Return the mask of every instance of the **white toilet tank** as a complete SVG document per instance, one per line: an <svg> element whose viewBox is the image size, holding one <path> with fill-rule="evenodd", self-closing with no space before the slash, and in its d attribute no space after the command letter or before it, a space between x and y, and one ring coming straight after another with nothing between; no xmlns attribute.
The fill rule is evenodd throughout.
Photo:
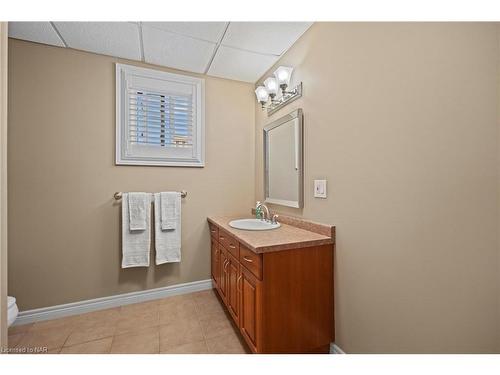
<svg viewBox="0 0 500 375"><path fill-rule="evenodd" d="M7 318L8 322L8 326L11 326L17 318L19 310L18 309L15 298L11 296L8 296L8 301L7 305L8 309Z"/></svg>

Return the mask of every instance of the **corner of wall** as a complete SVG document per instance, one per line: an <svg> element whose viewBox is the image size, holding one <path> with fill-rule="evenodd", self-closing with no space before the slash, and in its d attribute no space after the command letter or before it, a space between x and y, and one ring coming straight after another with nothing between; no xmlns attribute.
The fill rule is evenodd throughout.
<svg viewBox="0 0 500 375"><path fill-rule="evenodd" d="M7 64L8 40L7 23L3 21L0 25L0 126L0 189L1 193L0 202L0 296L0 348L7 347Z"/></svg>

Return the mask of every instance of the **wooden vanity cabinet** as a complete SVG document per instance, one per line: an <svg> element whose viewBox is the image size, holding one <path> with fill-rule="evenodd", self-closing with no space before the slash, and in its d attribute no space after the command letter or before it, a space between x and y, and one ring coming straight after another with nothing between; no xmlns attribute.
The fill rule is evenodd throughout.
<svg viewBox="0 0 500 375"><path fill-rule="evenodd" d="M237 323L239 322L240 310L240 297L239 292L240 270L240 266L238 261L230 254L228 254L227 261L227 284L226 305L230 314Z"/></svg>
<svg viewBox="0 0 500 375"><path fill-rule="evenodd" d="M253 353L328 353L330 344L334 339L333 270L333 244L283 250L259 254L248 248L222 228L213 228L215 224L211 223L212 256L219 259L212 259L212 276L214 286L249 347Z"/></svg>

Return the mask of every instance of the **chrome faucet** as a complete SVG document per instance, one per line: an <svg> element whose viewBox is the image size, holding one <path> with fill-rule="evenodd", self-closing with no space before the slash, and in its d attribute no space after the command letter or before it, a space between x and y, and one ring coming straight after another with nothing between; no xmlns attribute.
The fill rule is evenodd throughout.
<svg viewBox="0 0 500 375"><path fill-rule="evenodd" d="M256 210L260 209L258 208L265 209L265 211L267 212L263 213L263 217L262 219L266 221L271 221L270 212L267 206L264 204L260 202L258 202L256 206Z"/></svg>

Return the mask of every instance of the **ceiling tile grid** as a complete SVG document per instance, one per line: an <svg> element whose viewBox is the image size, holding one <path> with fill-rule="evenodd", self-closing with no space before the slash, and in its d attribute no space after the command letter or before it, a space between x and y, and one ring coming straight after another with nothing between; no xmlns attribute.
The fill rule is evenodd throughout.
<svg viewBox="0 0 500 375"><path fill-rule="evenodd" d="M208 74L219 77L248 82L256 82L279 58L279 56L273 55L268 55L260 54L249 51L229 47L221 45L208 71Z"/></svg>
<svg viewBox="0 0 500 375"><path fill-rule="evenodd" d="M139 31L139 25L127 22L55 22L54 24L68 47L81 50L128 59L141 60L141 53Z"/></svg>
<svg viewBox="0 0 500 375"><path fill-rule="evenodd" d="M198 73L204 73L213 55L217 43L209 42L177 34L151 27L143 25L142 29L142 33L144 49L144 58L146 62L150 63Z"/></svg>
<svg viewBox="0 0 500 375"><path fill-rule="evenodd" d="M282 55L304 32L311 25L310 23L290 22L231 22L225 35L222 44L229 47L238 48L265 54Z"/></svg>
<svg viewBox="0 0 500 375"><path fill-rule="evenodd" d="M154 27L166 31L179 34L186 36L216 43L221 39L228 25L228 22L142 22L143 27L144 26Z"/></svg>
<svg viewBox="0 0 500 375"><path fill-rule="evenodd" d="M33 42L63 47L65 46L50 22L8 22L8 31L9 37L19 39L31 41Z"/></svg>
<svg viewBox="0 0 500 375"><path fill-rule="evenodd" d="M9 22L9 37L63 47L67 47L96 53L145 62L196 73L204 73L218 77L254 83L287 51L313 23L307 22Z"/></svg>

